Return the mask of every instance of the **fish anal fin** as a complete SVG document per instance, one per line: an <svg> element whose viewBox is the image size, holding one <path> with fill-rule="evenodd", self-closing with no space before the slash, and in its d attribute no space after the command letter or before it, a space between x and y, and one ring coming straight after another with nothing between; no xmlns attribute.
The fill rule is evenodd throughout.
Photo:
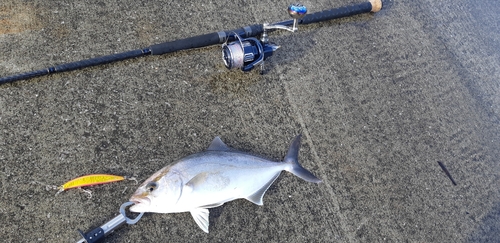
<svg viewBox="0 0 500 243"><path fill-rule="evenodd" d="M233 150L225 144L218 136L214 138L214 139L211 143L207 150L216 151L226 151Z"/></svg>
<svg viewBox="0 0 500 243"><path fill-rule="evenodd" d="M265 193L280 174L280 172L279 172L270 180L262 187L251 195L245 198L246 199L255 204L259 205L263 205L263 200L262 200Z"/></svg>
<svg viewBox="0 0 500 243"><path fill-rule="evenodd" d="M190 211L190 212L193 218L197 224L204 232L209 233L208 229L209 227L209 210L205 208L196 208Z"/></svg>

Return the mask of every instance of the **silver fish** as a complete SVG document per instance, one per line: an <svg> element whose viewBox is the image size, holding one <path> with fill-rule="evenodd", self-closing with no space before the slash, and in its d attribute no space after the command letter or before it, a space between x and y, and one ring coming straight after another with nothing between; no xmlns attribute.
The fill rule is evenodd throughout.
<svg viewBox="0 0 500 243"><path fill-rule="evenodd" d="M322 181L305 169L298 162L298 156L301 134L294 138L283 162L274 162L230 148L222 142L217 136L206 151L187 156L176 163L165 167L154 174L139 187L129 200L135 203L129 210L133 212L144 212L167 213L190 212L198 226L207 233L209 224L209 208L220 206L226 202L241 198L246 199L258 205L263 205L262 198L267 190L283 170L287 171L309 182L318 183Z"/></svg>

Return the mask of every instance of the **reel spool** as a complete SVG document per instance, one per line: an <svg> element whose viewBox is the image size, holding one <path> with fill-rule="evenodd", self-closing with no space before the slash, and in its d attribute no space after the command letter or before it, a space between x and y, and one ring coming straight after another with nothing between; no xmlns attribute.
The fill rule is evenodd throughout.
<svg viewBox="0 0 500 243"><path fill-rule="evenodd" d="M291 4L288 8L288 13L294 20L293 27L288 27L283 25L275 24L276 25L263 24L264 31L260 40L252 37L246 38L241 38L238 34L233 33L237 40L222 44L222 58L226 67L229 69L234 69L238 68L245 72L251 71L256 65L260 65L262 74L264 70L264 61L274 53L280 46L270 43L268 39L267 30L272 30L281 29L293 32L298 30L297 25L298 19L302 18L307 12L306 7L300 4Z"/></svg>
<svg viewBox="0 0 500 243"><path fill-rule="evenodd" d="M239 40L228 43L227 42L222 45L222 56L225 66L229 69L234 69L239 68L245 72L252 70L256 65L262 65L264 60L271 56L275 50L276 50L280 47L273 44L265 44L261 43L258 39L252 37L243 39L238 35L236 33L235 36Z"/></svg>

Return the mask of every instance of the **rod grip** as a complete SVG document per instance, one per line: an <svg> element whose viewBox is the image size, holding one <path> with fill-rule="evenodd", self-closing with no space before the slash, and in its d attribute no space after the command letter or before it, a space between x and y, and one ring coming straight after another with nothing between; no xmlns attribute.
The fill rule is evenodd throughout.
<svg viewBox="0 0 500 243"><path fill-rule="evenodd" d="M220 39L218 33L209 33L211 34L197 35L199 36L190 37L185 39L162 43L153 45L150 47L152 55L159 55L167 53L175 52L181 50L203 47L219 43Z"/></svg>
<svg viewBox="0 0 500 243"><path fill-rule="evenodd" d="M190 49L204 47L217 44L221 44L228 40L230 41L234 40L234 33L238 34L240 37L245 38L258 35L262 33L263 29L262 25L258 24L256 25L248 26L234 30L217 32L191 37L185 39L168 42L152 45L150 48L152 55L159 55L173 52L177 51Z"/></svg>
<svg viewBox="0 0 500 243"><path fill-rule="evenodd" d="M382 5L381 0L370 0L370 1L354 5L346 6L323 11L305 15L302 19L299 20L299 24L309 24L340 18L359 14L371 12L377 12L381 9Z"/></svg>

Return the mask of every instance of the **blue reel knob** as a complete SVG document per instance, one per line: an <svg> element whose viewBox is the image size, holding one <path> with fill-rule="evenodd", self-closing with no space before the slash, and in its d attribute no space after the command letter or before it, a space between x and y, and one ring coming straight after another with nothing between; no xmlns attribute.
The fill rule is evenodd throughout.
<svg viewBox="0 0 500 243"><path fill-rule="evenodd" d="M299 19L303 17L307 13L307 9L304 5L297 3L289 5L288 10L289 15L293 18L295 19Z"/></svg>

